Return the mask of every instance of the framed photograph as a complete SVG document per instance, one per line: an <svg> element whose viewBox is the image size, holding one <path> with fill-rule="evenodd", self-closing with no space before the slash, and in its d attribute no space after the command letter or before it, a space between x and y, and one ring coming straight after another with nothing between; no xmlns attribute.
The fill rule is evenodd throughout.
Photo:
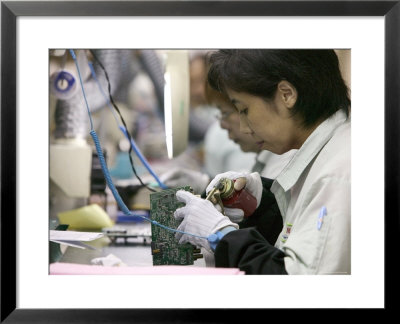
<svg viewBox="0 0 400 324"><path fill-rule="evenodd" d="M390 239L399 235L398 172L399 165L400 47L400 1L166 1L1 1L1 321L7 323L25 323L150 322L222 322L241 313L258 312L263 316L267 309L354 308L390 309L394 303L389 296L396 279L390 259L398 253ZM352 273L348 276L228 276L219 278L200 276L49 276L48 268L49 158L49 48L177 49L264 48L330 48L351 50L352 143Z"/></svg>

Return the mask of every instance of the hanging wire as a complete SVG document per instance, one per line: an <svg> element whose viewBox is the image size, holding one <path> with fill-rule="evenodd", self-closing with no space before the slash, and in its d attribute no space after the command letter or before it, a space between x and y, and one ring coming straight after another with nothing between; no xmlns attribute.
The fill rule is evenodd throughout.
<svg viewBox="0 0 400 324"><path fill-rule="evenodd" d="M106 70L101 62L97 57L91 49L90 52L104 72L108 84L108 88L109 100L112 105L117 112L124 127L126 131L126 137L127 135L129 141L131 142L132 137L129 131L125 121L118 107L115 103L113 98L111 94L111 85L108 74ZM130 163L133 171L137 179L139 180L140 184L148 189L153 192L157 192L158 191L146 185L139 176L136 171L132 158L132 145L130 145L129 150L129 155L128 153Z"/></svg>
<svg viewBox="0 0 400 324"><path fill-rule="evenodd" d="M78 73L80 81L82 92L85 99L87 110L91 124L90 134L94 142L104 176L108 186L112 193L118 205L123 213L128 216L134 216L125 204L119 194L113 182L106 163L101 146L100 142L94 129L92 121L91 114L86 98L85 91L83 85L82 79L80 75L79 65L78 65L75 53L71 48L70 53L74 60ZM158 226L172 232L178 233L208 240L210 240L211 234L210 237L200 236L195 234L182 231L163 225L156 221L141 215L136 215L156 226Z"/></svg>
<svg viewBox="0 0 400 324"><path fill-rule="evenodd" d="M124 135L129 141L132 148L142 163L153 177L162 189L168 189L168 187L163 183L152 169L146 158L142 154L140 150L136 144L134 140L130 135L125 126L120 124L114 110L109 98L104 92L100 83L94 70L93 64L89 61L89 66L93 77L97 84L106 101L107 105L110 109L119 128ZM120 116L122 119L121 115Z"/></svg>

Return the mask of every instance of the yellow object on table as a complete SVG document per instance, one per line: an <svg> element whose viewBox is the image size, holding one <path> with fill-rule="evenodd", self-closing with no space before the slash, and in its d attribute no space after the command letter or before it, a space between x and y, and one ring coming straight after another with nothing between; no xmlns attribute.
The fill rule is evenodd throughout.
<svg viewBox="0 0 400 324"><path fill-rule="evenodd" d="M92 204L87 206L72 210L58 213L58 217L61 224L69 224L69 229L84 230L98 230L107 227L111 227L115 224L104 209L97 204Z"/></svg>

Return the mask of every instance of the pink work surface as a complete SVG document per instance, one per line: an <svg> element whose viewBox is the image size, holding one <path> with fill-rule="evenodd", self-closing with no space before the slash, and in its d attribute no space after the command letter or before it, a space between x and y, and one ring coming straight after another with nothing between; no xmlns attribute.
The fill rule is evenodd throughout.
<svg viewBox="0 0 400 324"><path fill-rule="evenodd" d="M50 266L50 275L244 275L244 272L236 268L215 268L183 266L164 266L142 267L128 267L124 266L120 267L111 267L95 265L90 265L67 263L52 263Z"/></svg>

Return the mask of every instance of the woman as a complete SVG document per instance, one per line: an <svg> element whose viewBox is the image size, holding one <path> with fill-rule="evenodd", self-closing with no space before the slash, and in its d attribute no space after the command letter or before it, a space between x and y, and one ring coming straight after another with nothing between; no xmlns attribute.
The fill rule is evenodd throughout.
<svg viewBox="0 0 400 324"><path fill-rule="evenodd" d="M211 88L207 82L205 82L205 91L208 104L216 108L215 121L207 131L204 140L204 169L212 178L221 173L227 170L244 171L250 171L255 161L259 148L249 135L241 133L236 126L239 125L239 115L227 96ZM209 183L204 187L204 191Z"/></svg>
<svg viewBox="0 0 400 324"><path fill-rule="evenodd" d="M283 218L283 229L273 246L254 228L241 229L216 210L211 203L181 191L177 192L177 198L187 204L175 212L175 218L183 220L178 229L197 235L177 234L181 242L189 242L215 250L216 267L237 267L249 274L350 274L350 209L351 180L350 157L350 101L347 88L342 78L337 57L333 50L221 50L211 55L208 81L212 87L227 94L240 114L240 131L251 135L260 148L280 155L294 149L298 150L292 160L273 182L271 189L276 199ZM245 187L257 200L258 209L262 205L263 191L262 180L258 173L244 174L228 172L215 177L208 187L207 192L223 177L234 179L244 178Z"/></svg>

